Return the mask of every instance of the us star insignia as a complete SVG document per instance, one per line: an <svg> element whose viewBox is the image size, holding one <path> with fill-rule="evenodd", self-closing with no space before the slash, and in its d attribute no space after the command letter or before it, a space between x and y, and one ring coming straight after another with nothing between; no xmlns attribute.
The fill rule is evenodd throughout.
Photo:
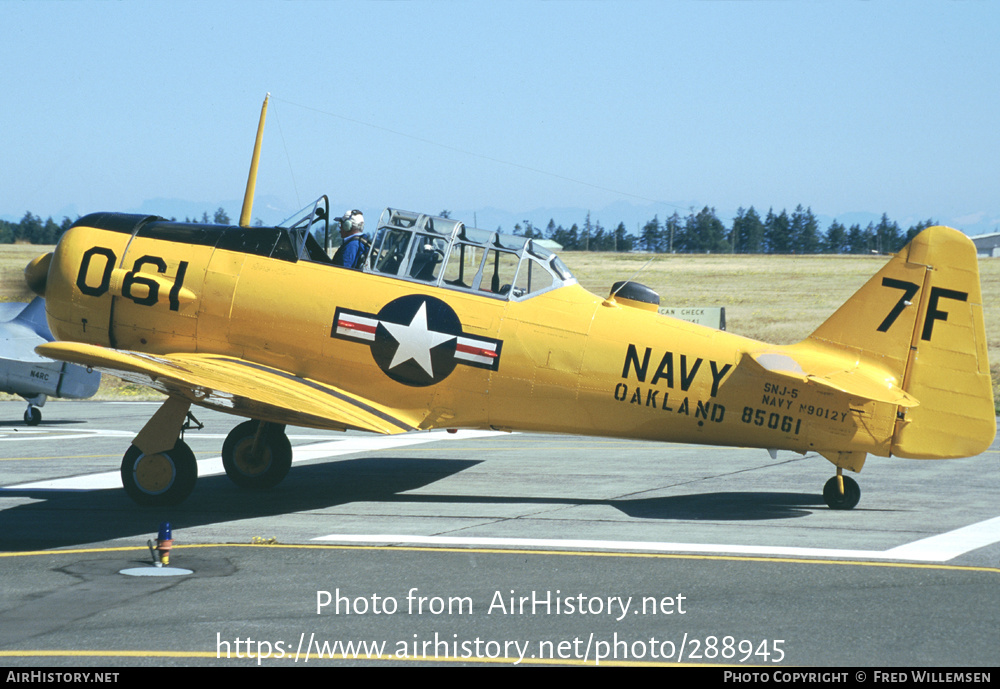
<svg viewBox="0 0 1000 689"><path fill-rule="evenodd" d="M370 345L373 358L381 370L394 381L413 386L424 386L436 384L449 376L458 364L493 370L498 370L502 345L501 340L466 334L454 310L445 301L426 295L410 295L390 301L376 315L337 307L331 333L332 337Z"/></svg>

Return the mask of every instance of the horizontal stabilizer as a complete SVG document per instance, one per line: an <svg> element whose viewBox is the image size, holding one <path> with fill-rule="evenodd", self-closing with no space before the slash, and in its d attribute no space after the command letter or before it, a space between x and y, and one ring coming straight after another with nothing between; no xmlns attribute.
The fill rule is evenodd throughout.
<svg viewBox="0 0 1000 689"><path fill-rule="evenodd" d="M776 377L787 380L789 384L811 384L823 387L858 398L879 402L887 403L909 408L919 406L919 401L891 382L877 379L863 373L859 369L835 371L821 375L808 374L789 356L782 354L763 353L754 355L744 354L741 360L741 364L757 370L759 374L765 373L772 377Z"/></svg>

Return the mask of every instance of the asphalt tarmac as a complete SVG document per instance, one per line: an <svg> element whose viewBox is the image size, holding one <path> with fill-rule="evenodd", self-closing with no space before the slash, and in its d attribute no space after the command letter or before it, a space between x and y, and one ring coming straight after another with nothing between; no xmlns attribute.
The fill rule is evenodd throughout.
<svg viewBox="0 0 1000 689"><path fill-rule="evenodd" d="M791 666L854 667L946 666L993 667L1000 638L1000 454L997 443L980 457L940 462L871 458L858 477L862 502L850 512L828 510L820 494L834 467L820 457L783 452L774 460L765 451L560 436L488 433L419 433L389 438L288 428L296 460L284 483L265 493L238 489L224 476L219 458L223 438L239 419L196 409L204 428L184 436L199 460L200 479L190 499L174 508L139 508L120 489L119 465L131 439L157 408L155 402L52 402L37 428L22 424L23 402L0 402L0 666L115 667L185 665L561 665L706 664L772 672ZM170 567L191 573L157 577L146 544L165 520L174 530Z"/></svg>

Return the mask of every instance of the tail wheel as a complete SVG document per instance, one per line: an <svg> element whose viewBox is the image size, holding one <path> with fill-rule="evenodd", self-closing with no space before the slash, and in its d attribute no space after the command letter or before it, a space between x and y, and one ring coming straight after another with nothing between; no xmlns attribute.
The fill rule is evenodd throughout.
<svg viewBox="0 0 1000 689"><path fill-rule="evenodd" d="M33 426L37 425L41 422L42 416L41 411L36 407L29 405L24 414L24 420L27 426Z"/></svg>
<svg viewBox="0 0 1000 689"><path fill-rule="evenodd" d="M121 467L122 483L129 496L139 505L148 506L176 505L186 499L194 488L197 478L197 464L194 454L183 440L178 439L172 450L157 453L145 454L136 446L131 446L124 456Z"/></svg>
<svg viewBox="0 0 1000 689"><path fill-rule="evenodd" d="M271 488L282 481L290 469L292 458L292 448L282 426L251 420L240 424L231 431L223 445L222 456L224 468L230 479L240 487L258 489Z"/></svg>
<svg viewBox="0 0 1000 689"><path fill-rule="evenodd" d="M823 496L825 501L829 508L839 510L849 510L854 508L859 502L861 492L857 482L847 476L842 476L843 484L843 494L841 494L837 477L833 477L826 482L823 491Z"/></svg>

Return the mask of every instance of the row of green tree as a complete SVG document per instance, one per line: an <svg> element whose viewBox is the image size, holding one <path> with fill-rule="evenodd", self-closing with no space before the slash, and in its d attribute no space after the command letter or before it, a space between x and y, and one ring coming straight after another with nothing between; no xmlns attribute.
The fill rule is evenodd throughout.
<svg viewBox="0 0 1000 689"><path fill-rule="evenodd" d="M739 209L729 228L718 218L714 208L705 207L697 213L692 209L685 218L676 212L663 222L656 216L638 229L638 235L629 232L621 221L614 229L606 229L588 213L582 225L574 224L568 229L550 220L544 232L527 220L515 225L514 233L527 237L554 240L566 250L625 252L637 250L658 253L754 253L791 254L895 252L923 229L935 223L929 220L914 225L904 231L884 213L878 223L869 223L864 229L858 224L847 227L835 220L823 232L811 210L800 205L790 214L783 209L779 214L770 209L763 219L754 208ZM27 211L19 223L0 220L0 243L27 242L35 244L54 244L74 221L67 217L57 224L51 217L45 220ZM201 218L186 218L185 222L231 224L225 209L219 208L211 217L206 211Z"/></svg>
<svg viewBox="0 0 1000 689"><path fill-rule="evenodd" d="M551 220L543 233L528 220L515 225L515 234L553 240L567 250L626 252L636 250L658 253L750 253L783 254L853 253L858 254L896 252L922 230L935 224L932 220L920 222L904 231L884 213L878 223L870 223L864 227L857 223L848 227L834 220L824 232L812 211L799 205L790 215L785 209L778 213L771 209L763 219L752 206L748 209L740 208L729 227L718 218L714 208L705 207L698 213L692 209L685 218L676 212L663 222L656 216L638 229L638 235L628 233L622 222L612 231L608 231L598 222L592 222L589 212L582 227L576 224L567 229Z"/></svg>
<svg viewBox="0 0 1000 689"><path fill-rule="evenodd" d="M17 242L26 242L34 244L55 244L64 232L75 222L66 216L61 223L57 223L50 217L44 221L38 216L27 212L18 224L0 219L0 244L9 244Z"/></svg>
<svg viewBox="0 0 1000 689"><path fill-rule="evenodd" d="M49 245L57 243L62 234L76 221L65 216L59 224L50 217L44 221L37 215L27 212L18 223L0 220L0 244L8 244L17 242ZM185 222L208 224L210 223L230 225L230 218L224 209L220 207L211 217L206 211L201 218L185 218Z"/></svg>

